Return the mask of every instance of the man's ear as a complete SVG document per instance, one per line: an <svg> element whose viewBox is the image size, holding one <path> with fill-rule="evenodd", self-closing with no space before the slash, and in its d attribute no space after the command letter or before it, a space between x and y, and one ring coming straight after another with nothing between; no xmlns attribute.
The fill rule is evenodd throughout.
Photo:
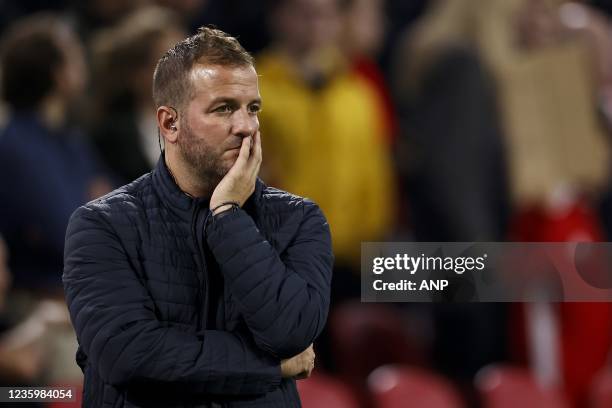
<svg viewBox="0 0 612 408"><path fill-rule="evenodd" d="M178 113L175 108L167 106L160 106L157 110L157 121L159 129L161 134L164 138L165 142L173 144L177 142L179 126Z"/></svg>

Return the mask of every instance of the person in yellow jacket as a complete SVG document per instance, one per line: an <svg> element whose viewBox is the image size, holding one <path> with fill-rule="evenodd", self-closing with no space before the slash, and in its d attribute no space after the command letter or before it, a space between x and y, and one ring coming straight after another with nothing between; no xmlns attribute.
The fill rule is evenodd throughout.
<svg viewBox="0 0 612 408"><path fill-rule="evenodd" d="M360 242L383 240L389 232L394 220L395 184L390 154L379 99L371 85L353 72L338 50L335 40L338 36L340 11L335 0L287 0L278 2L272 13L272 27L276 38L274 45L257 57L257 68L260 75L260 92L265 103L260 116L263 143L266 153L263 162L265 179L269 184L314 199L323 210L330 224L337 265L359 271Z"/></svg>

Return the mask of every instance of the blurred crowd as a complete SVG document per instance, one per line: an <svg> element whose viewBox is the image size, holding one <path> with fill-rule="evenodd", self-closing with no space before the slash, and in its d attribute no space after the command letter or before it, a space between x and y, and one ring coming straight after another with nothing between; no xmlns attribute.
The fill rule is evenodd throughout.
<svg viewBox="0 0 612 408"><path fill-rule="evenodd" d="M74 361L76 342L63 301L61 281L65 227L72 212L79 206L149 172L160 156L160 145L151 93L152 70L163 52L202 25L213 24L235 36L255 56L263 104L260 120L264 151L261 176L265 183L312 199L321 206L330 224L336 258L329 323L316 348L319 363L314 378L300 383L305 406L325 406L323 397L337 390L347 407L391 407L389 377L410 371L422 390L437 382L457 396L430 406L501 407L484 385L494 373L498 382L517 373L540 394L554 393L562 407L598 407L598 387L605 383L612 340L612 308L606 303L522 304L360 304L360 244L369 241L609 241L612 236L612 187L610 153L612 126L612 2L551 0L223 0L23 0L19 2L0 1L0 307L0 385L79 384L83 379ZM507 401L532 394L518 392L502 397ZM539 406L535 395L525 406Z"/></svg>

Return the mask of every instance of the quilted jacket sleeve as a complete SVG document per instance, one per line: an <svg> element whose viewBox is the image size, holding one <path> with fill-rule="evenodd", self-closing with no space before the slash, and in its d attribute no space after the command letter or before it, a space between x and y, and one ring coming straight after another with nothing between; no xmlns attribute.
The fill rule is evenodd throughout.
<svg viewBox="0 0 612 408"><path fill-rule="evenodd" d="M207 229L208 244L234 297L247 325L259 347L281 358L291 357L306 349L319 335L326 322L329 305L333 258L329 228L320 208L310 201L304 201L302 208L303 212L297 232L286 249L280 256L259 231L251 217L242 209L214 220Z"/></svg>
<svg viewBox="0 0 612 408"><path fill-rule="evenodd" d="M113 385L125 385L133 382L156 381L180 386L188 391L230 395L266 393L280 385L281 374L278 360L259 350L255 344L237 334L218 331L204 331L199 335L186 333L163 325L156 317L152 300L131 266L124 250L112 227L99 211L83 206L72 215L67 232L63 281L68 307L79 342L88 359L104 381Z"/></svg>

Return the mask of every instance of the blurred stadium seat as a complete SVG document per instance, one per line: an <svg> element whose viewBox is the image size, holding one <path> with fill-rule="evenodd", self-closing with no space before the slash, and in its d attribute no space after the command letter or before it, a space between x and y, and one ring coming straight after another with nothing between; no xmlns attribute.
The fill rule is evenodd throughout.
<svg viewBox="0 0 612 408"><path fill-rule="evenodd" d="M410 325L398 310L383 304L363 304L358 301L343 304L336 308L330 318L330 328L334 358L341 374L365 379L370 372L381 365L393 363L402 364L420 365L426 363L426 355L417 338L409 333Z"/></svg>
<svg viewBox="0 0 612 408"><path fill-rule="evenodd" d="M357 400L351 393L349 388L340 381L322 373L317 373L305 380L297 381L297 386L302 404L302 408L319 408L323 407L346 408L355 408L359 407Z"/></svg>
<svg viewBox="0 0 612 408"><path fill-rule="evenodd" d="M595 408L605 408L612 407L612 368L606 368L597 375L594 380L590 392L590 407Z"/></svg>
<svg viewBox="0 0 612 408"><path fill-rule="evenodd" d="M339 377L350 385L353 391L366 406L368 398L366 381L369 374L375 369L386 364L400 364L423 365L428 354L420 344L416 336L410 334L411 323L405 319L398 309L382 304L363 304L358 301L349 301L338 306L331 314L329 324L333 357Z"/></svg>
<svg viewBox="0 0 612 408"><path fill-rule="evenodd" d="M554 389L548 389L540 385L528 370L522 368L497 365L493 365L482 368L475 378L475 385L481 396L483 408L566 408L570 406L561 393Z"/></svg>
<svg viewBox="0 0 612 408"><path fill-rule="evenodd" d="M388 365L377 369L368 377L368 386L373 398L374 406L379 408L459 408L464 406L459 394L447 380L427 371L399 365Z"/></svg>

